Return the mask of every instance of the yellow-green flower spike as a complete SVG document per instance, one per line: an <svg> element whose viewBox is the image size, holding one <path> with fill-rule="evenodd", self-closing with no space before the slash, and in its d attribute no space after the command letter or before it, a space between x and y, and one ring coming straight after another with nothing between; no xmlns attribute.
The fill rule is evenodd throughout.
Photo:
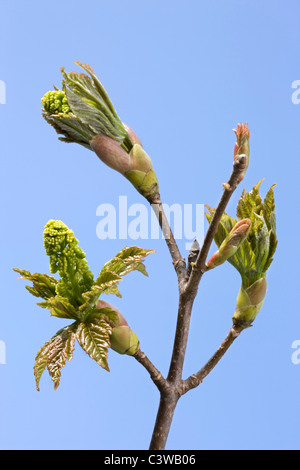
<svg viewBox="0 0 300 470"><path fill-rule="evenodd" d="M41 100L42 103L45 111L48 114L56 114L60 113L67 114L71 112L65 92L61 90L53 90L55 91L50 91L45 94Z"/></svg>
<svg viewBox="0 0 300 470"><path fill-rule="evenodd" d="M71 298L71 302L75 305L82 302L82 293L90 289L93 283L93 273L89 270L85 256L86 256L82 249L78 246L78 241L73 232L63 222L56 220L50 220L45 227L43 237L45 249L47 254L50 258L50 273L56 273L57 271L61 278L58 283L56 291L60 295Z"/></svg>

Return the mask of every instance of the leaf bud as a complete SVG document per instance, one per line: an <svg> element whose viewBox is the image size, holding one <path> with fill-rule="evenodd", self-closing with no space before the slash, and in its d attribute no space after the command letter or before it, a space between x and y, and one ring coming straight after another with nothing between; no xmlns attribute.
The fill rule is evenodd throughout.
<svg viewBox="0 0 300 470"><path fill-rule="evenodd" d="M261 278L246 288L242 285L239 292L237 299L236 308L233 319L234 324L245 327L245 328L251 326L252 323L261 309L263 305L267 289L267 282L265 277Z"/></svg>
<svg viewBox="0 0 300 470"><path fill-rule="evenodd" d="M97 300L96 308L100 309L105 308L110 308L115 311L118 315L118 322L113 325L112 332L110 336L111 349L112 349L120 354L133 355L140 349L139 344L139 340L135 333L130 329L126 320L119 310L112 305L102 300Z"/></svg>
<svg viewBox="0 0 300 470"><path fill-rule="evenodd" d="M248 236L251 226L251 219L243 219L238 221L229 234L222 243L220 247L213 255L206 264L208 269L212 269L222 264L229 258L234 255L240 246Z"/></svg>

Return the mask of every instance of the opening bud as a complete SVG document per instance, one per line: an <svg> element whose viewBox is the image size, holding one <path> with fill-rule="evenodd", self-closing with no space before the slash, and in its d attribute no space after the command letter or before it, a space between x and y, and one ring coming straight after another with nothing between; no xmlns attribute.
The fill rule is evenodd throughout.
<svg viewBox="0 0 300 470"><path fill-rule="evenodd" d="M116 140L103 134L99 134L94 137L90 142L90 148L94 151L101 161L111 168L119 172L124 175L129 170L130 166L130 160L129 155L120 145Z"/></svg>
<svg viewBox="0 0 300 470"><path fill-rule="evenodd" d="M243 154L247 157L247 160L245 168L241 174L238 181L242 181L249 165L249 161L250 147L249 145L250 131L248 127L248 123L243 124L239 123L237 127L237 129L233 129L236 135L236 141L234 149L234 159L236 160L237 157Z"/></svg>
<svg viewBox="0 0 300 470"><path fill-rule="evenodd" d="M112 333L110 337L111 347L112 349L120 354L133 355L140 349L138 337L136 335L129 327L124 325L119 327L113 328Z"/></svg>
<svg viewBox="0 0 300 470"><path fill-rule="evenodd" d="M125 129L126 130L130 140L133 145L135 144L139 144L142 148L143 146L138 136L137 135L129 126L124 123L122 123Z"/></svg>
<svg viewBox="0 0 300 470"><path fill-rule="evenodd" d="M241 287L237 299L236 308L233 319L234 324L247 328L252 324L263 305L267 289L267 282L265 276L255 282L247 288Z"/></svg>
<svg viewBox="0 0 300 470"><path fill-rule="evenodd" d="M159 194L159 187L157 178L150 158L144 150L141 145L135 143L129 154L130 160L130 166L129 170L125 174L125 176L143 196L147 199L155 194Z"/></svg>
<svg viewBox="0 0 300 470"><path fill-rule="evenodd" d="M63 135L59 139L65 142L74 142L94 151L105 164L119 172L127 178L145 198L158 194L158 182L150 158L143 149L140 139L130 127L121 122L103 86L97 77L93 69L89 65L77 61L76 64L89 74L72 72L66 73L62 66L61 70L64 78L61 90L57 89L49 92L42 98L43 110L43 116L48 123L53 126L57 133Z"/></svg>
<svg viewBox="0 0 300 470"><path fill-rule="evenodd" d="M240 246L248 236L251 226L251 219L243 219L238 221L229 234L225 239L218 250L213 255L206 264L208 269L212 269L222 264L229 258L234 255Z"/></svg>
<svg viewBox="0 0 300 470"><path fill-rule="evenodd" d="M140 349L139 340L135 333L130 329L126 320L119 310L112 305L104 301L98 300L96 304L96 308L101 309L105 308L109 308L113 310L117 313L118 317L118 322L113 324L113 328L110 337L111 349L112 349L120 354L133 355Z"/></svg>

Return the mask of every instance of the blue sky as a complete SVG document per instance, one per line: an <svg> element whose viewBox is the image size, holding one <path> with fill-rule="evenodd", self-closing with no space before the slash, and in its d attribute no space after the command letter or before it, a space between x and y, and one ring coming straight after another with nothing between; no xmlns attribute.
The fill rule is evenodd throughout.
<svg viewBox="0 0 300 470"><path fill-rule="evenodd" d="M33 371L34 358L40 346L64 325L37 306L13 271L13 267L49 273L49 264L43 248L42 231L48 219L60 219L73 229L95 273L126 244L136 244L157 251L146 260L149 279L132 272L121 284L122 299L110 299L123 313L140 339L142 348L164 375L168 370L177 315L177 281L164 240L99 240L96 234L98 205L106 203L118 205L119 196L127 196L129 205L145 202L125 179L102 164L95 155L79 146L59 142L55 133L41 118L40 99L46 91L61 83L60 66L75 70L75 59L91 64L104 85L120 117L136 131L153 161L160 183L162 199L167 203L216 205L232 166L234 139L232 129L239 123L248 121L251 132L251 161L246 177L227 208L233 217L242 188L249 190L263 177L262 196L274 182L279 244L275 260L268 273L268 292L265 304L253 327L242 334L218 366L202 385L182 398L178 405L167 445L167 449L299 449L299 388L300 366L292 363L292 343L300 339L298 232L300 228L298 212L299 195L300 105L292 104L292 82L300 79L299 50L300 39L299 20L300 6L297 0L280 1L236 0L205 2L200 0L143 2L135 0L41 2L1 0L0 78L6 85L6 104L0 104L1 206L1 266L2 306L0 310L0 339L6 345L6 364L0 364L0 449L146 449L149 444L159 397L145 370L132 358L109 352L110 374L103 370L77 346L72 361L64 368L60 387L55 391L47 373L42 377L40 393L35 390ZM205 275L194 307L184 372L185 377L201 368L218 347L230 328L240 281L238 274L229 263ZM185 240L178 240L179 245L185 254Z"/></svg>

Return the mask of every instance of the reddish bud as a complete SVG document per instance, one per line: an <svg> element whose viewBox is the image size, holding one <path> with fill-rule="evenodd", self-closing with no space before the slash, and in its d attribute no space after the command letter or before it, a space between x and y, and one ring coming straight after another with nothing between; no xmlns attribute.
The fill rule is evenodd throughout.
<svg viewBox="0 0 300 470"><path fill-rule="evenodd" d="M249 145L250 131L248 127L248 123L243 124L239 123L237 127L237 129L233 129L236 135L236 140L237 138L234 148L234 159L243 154L247 157L247 162L246 167L241 174L239 179L240 181L243 179L248 167L249 163L249 157L250 149Z"/></svg>
<svg viewBox="0 0 300 470"><path fill-rule="evenodd" d="M218 250L209 260L206 264L207 268L211 269L222 264L229 258L234 255L249 233L251 225L251 219L243 219L238 221L229 234L225 239Z"/></svg>
<svg viewBox="0 0 300 470"><path fill-rule="evenodd" d="M100 134L94 137L90 142L90 146L100 159L104 163L111 168L119 172L124 175L130 168L130 158L128 153L121 147L119 143L110 137Z"/></svg>
<svg viewBox="0 0 300 470"><path fill-rule="evenodd" d="M105 308L109 308L115 311L118 315L118 323L110 326L113 326L112 332L110 336L111 349L112 349L120 354L134 355L139 349L139 341L136 335L130 328L126 320L119 310L112 305L102 300L98 300L96 304L96 308L100 309Z"/></svg>
<svg viewBox="0 0 300 470"><path fill-rule="evenodd" d="M142 144L139 138L135 132L128 126L124 123L122 123L129 136L130 140L134 146L134 144L139 144L142 148Z"/></svg>

